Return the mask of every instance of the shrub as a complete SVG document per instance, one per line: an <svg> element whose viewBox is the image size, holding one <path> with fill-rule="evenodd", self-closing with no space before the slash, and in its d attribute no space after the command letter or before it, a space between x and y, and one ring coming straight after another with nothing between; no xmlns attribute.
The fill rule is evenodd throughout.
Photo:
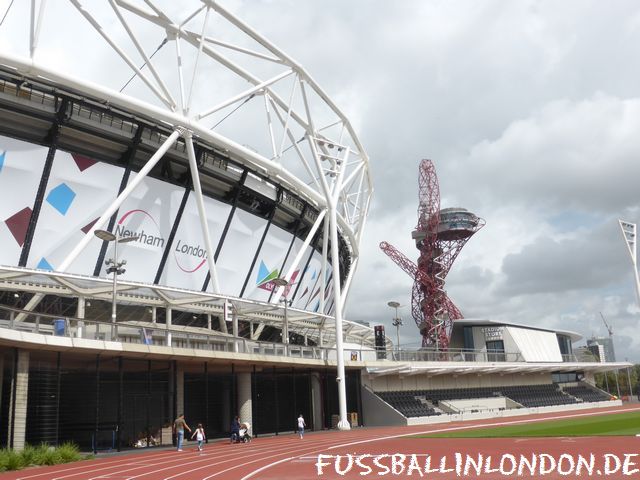
<svg viewBox="0 0 640 480"><path fill-rule="evenodd" d="M18 470L31 465L52 465L80 460L84 458L91 458L91 456L84 457L80 454L79 449L74 443L66 443L56 448L43 443L36 447L28 445L20 452L5 448L0 450L0 472L12 470Z"/></svg>
<svg viewBox="0 0 640 480"><path fill-rule="evenodd" d="M0 472L6 471L7 469L7 465L8 451L7 449L0 449Z"/></svg>
<svg viewBox="0 0 640 480"><path fill-rule="evenodd" d="M50 453L49 453L51 449L48 444L43 443L34 448L33 459L33 465L47 465L47 458L50 457Z"/></svg>
<svg viewBox="0 0 640 480"><path fill-rule="evenodd" d="M52 448L48 448L43 456L43 465L54 465L62 463L62 458L58 450Z"/></svg>
<svg viewBox="0 0 640 480"><path fill-rule="evenodd" d="M36 461L37 453L37 448L27 444L21 453L23 460L24 466L37 465Z"/></svg>
<svg viewBox="0 0 640 480"><path fill-rule="evenodd" d="M66 442L60 446L57 450L59 453L62 463L66 463L80 460L81 458L78 446L75 444L70 442Z"/></svg>
<svg viewBox="0 0 640 480"><path fill-rule="evenodd" d="M13 450L7 450L6 453L5 466L6 464L6 470L18 470L23 468L28 465L26 465L20 452L16 452Z"/></svg>

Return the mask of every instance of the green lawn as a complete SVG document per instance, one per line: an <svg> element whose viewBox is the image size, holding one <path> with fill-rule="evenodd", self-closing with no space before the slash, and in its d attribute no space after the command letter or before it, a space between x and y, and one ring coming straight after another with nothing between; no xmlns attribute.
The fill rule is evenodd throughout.
<svg viewBox="0 0 640 480"><path fill-rule="evenodd" d="M420 438L432 438L436 437L445 438L497 438L520 437L561 437L584 436L634 436L640 433L640 412L612 414L535 422L508 426L477 428L430 434L420 436Z"/></svg>

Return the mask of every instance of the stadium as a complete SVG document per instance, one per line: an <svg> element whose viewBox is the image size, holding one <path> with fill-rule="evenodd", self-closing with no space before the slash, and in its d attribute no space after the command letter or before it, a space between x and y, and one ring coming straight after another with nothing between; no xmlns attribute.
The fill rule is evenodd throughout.
<svg viewBox="0 0 640 480"><path fill-rule="evenodd" d="M98 451L172 444L171 423L179 413L206 426L208 438L226 437L235 414L252 425L254 436L291 432L299 412L312 430L381 425L408 425L620 405L594 386L594 374L630 368L630 363L579 361L571 348L581 335L489 319L455 319L445 348L429 346L414 351L398 350L384 333L343 314L360 257L360 247L373 189L368 155L347 117L302 66L217 2L208 0L179 8L152 2L112 1L109 6L84 5L74 0L52 13L23 1L14 6L1 33L16 39L0 52L0 243L0 445L20 450L27 444L75 442L84 449ZM59 35L66 41L62 55L53 48ZM56 23L66 17L68 31L61 35Z"/></svg>

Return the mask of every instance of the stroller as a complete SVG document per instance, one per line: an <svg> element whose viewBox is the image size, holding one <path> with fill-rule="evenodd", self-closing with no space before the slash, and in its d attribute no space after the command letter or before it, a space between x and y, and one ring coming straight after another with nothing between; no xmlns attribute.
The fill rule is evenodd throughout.
<svg viewBox="0 0 640 480"><path fill-rule="evenodd" d="M240 429L238 434L238 438L237 442L248 443L250 442L252 438L250 433L251 427L252 426L248 423L244 422L240 425Z"/></svg>

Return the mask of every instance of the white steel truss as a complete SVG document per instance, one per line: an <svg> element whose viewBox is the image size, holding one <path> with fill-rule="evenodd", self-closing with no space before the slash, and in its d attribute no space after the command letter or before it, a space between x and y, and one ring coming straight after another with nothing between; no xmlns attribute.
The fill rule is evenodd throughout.
<svg viewBox="0 0 640 480"><path fill-rule="evenodd" d="M640 279L637 264L637 224L628 222L618 219L621 230L631 261L634 274L636 292L638 301L640 307Z"/></svg>
<svg viewBox="0 0 640 480"><path fill-rule="evenodd" d="M342 349L342 314L359 254L359 247L372 193L372 182L367 155L349 120L302 66L216 1L109 0L105 2L67 0L47 9L45 0L17 3L0 30L0 63L31 79L57 83L119 108L145 116L167 126L173 133L136 177L139 182L180 136L187 146L197 204L206 245L214 294L220 292L193 151L193 137L223 149L235 160L253 168L270 181L283 186L304 199L321 213L313 227L313 234L322 223L324 230L321 279L325 281L330 262L337 349ZM133 183L110 207L65 260L60 270L64 271L134 187ZM339 260L339 236L343 239L351 259L351 267L342 286ZM339 381L340 428L347 430L345 382ZM343 355L338 351L338 377L345 379ZM322 288L320 300L320 314L329 303ZM16 32L28 32L28 43L13 38ZM297 258L284 277L288 281L301 259ZM49 45L60 45L58 64ZM122 72L131 78L122 86ZM278 302L280 292L276 292L273 302ZM95 73L87 64L97 65ZM30 305L40 300L37 294ZM312 233L304 241L308 246Z"/></svg>

